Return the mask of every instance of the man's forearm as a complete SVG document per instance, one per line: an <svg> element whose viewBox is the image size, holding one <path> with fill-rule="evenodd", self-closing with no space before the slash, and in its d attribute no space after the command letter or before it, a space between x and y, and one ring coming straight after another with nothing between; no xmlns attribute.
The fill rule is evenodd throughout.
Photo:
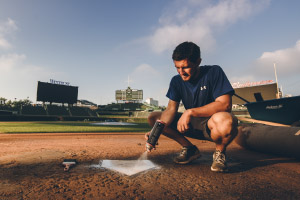
<svg viewBox="0 0 300 200"><path fill-rule="evenodd" d="M163 112L160 119L162 121L167 124L165 125L168 126L172 123L172 120L173 122L175 116L177 112L177 110L173 109L168 109L164 111Z"/></svg>
<svg viewBox="0 0 300 200"><path fill-rule="evenodd" d="M186 111L184 112L188 112L189 115L193 117L209 117L218 112L231 112L231 102L224 102L216 101L201 107L189 109Z"/></svg>
<svg viewBox="0 0 300 200"><path fill-rule="evenodd" d="M179 103L172 100L169 100L168 105L165 111L163 111L161 116L160 119L162 121L167 125L165 126L169 126L172 122L173 121L178 110L179 104Z"/></svg>

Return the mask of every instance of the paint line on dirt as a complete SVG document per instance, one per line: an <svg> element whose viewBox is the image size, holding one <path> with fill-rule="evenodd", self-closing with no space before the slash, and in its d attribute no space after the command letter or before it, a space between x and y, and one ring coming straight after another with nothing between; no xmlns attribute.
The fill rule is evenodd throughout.
<svg viewBox="0 0 300 200"><path fill-rule="evenodd" d="M90 167L95 168L104 168L124 174L128 176L131 176L148 170L153 169L159 169L159 167L149 160L101 160L98 165L93 165Z"/></svg>

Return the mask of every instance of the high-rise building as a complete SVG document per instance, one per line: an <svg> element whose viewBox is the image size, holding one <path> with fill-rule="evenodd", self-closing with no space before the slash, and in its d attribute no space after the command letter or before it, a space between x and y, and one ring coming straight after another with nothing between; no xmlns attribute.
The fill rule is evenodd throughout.
<svg viewBox="0 0 300 200"><path fill-rule="evenodd" d="M150 104L148 105L157 106L158 107L159 106L159 102L158 101L153 99L154 98L148 98L147 100L146 98L146 103Z"/></svg>

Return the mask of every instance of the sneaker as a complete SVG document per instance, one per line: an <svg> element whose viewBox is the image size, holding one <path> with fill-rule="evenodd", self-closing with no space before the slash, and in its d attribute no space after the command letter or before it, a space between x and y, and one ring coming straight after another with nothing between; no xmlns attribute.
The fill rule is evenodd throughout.
<svg viewBox="0 0 300 200"><path fill-rule="evenodd" d="M201 153L200 152L196 146L192 146L190 147L183 147L179 155L179 156L174 159L174 162L178 164L187 164L200 157L201 157Z"/></svg>
<svg viewBox="0 0 300 200"><path fill-rule="evenodd" d="M211 167L211 171L218 172L224 172L228 170L227 166L226 157L225 153L220 152L222 151L216 150L213 155L213 162Z"/></svg>

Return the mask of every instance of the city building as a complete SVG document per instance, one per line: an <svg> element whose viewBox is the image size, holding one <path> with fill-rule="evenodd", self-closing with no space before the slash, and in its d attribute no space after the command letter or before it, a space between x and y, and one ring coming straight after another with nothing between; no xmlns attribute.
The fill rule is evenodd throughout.
<svg viewBox="0 0 300 200"><path fill-rule="evenodd" d="M146 98L146 103L150 105L158 107L159 105L159 104L158 100L154 100L153 98L148 98L147 100Z"/></svg>

